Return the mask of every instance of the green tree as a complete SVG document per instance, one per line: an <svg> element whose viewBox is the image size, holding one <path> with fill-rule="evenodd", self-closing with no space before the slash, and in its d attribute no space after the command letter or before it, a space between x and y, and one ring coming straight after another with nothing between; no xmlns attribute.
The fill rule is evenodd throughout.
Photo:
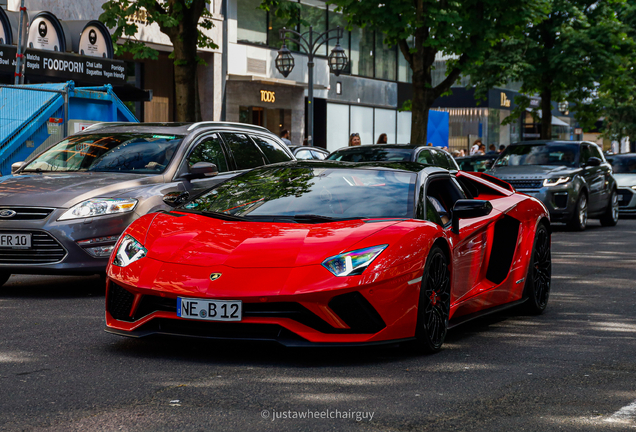
<svg viewBox="0 0 636 432"><path fill-rule="evenodd" d="M541 98L541 139L552 139L552 101L567 101L574 105L573 110L576 119L583 124L593 123L599 116L600 103L594 101L598 98L600 83L610 83L615 78L630 44L623 25L619 20L617 12L624 0L548 0L548 14L541 22L526 27L521 35L500 42L497 49L487 54L484 64L470 71L472 80L478 85L478 93L482 94L488 89L507 80L522 82L520 92L526 95L538 94ZM514 119L524 114L530 100L527 95L516 98L517 106L509 119Z"/></svg>
<svg viewBox="0 0 636 432"><path fill-rule="evenodd" d="M111 37L115 43L121 38L126 38L124 44L116 46L117 54L132 53L134 59L158 59L158 52L140 41L133 39L138 30L137 19L142 18L149 24L157 23L162 33L170 37L173 47L171 57L174 61L174 72L176 107L175 116L177 121L198 121L201 117L197 81L197 65L206 63L197 55L197 48L219 48L203 31L214 27L207 6L210 0L108 0L102 7L104 11L99 18L107 27L116 29Z"/></svg>
<svg viewBox="0 0 636 432"><path fill-rule="evenodd" d="M520 32L528 25L539 20L543 11L543 0L514 1L500 0L466 0L462 1L434 0L385 0L381 1L329 0L348 21L350 29L354 26L365 27L381 32L387 45L398 47L412 70L413 97L410 105L412 112L411 143L425 143L427 138L428 112L436 99L450 91L452 85L472 66L481 64L487 53L497 48L500 41ZM267 10L275 10L277 15L289 17L292 25L294 17L298 17L299 4L280 0L263 0L262 7ZM433 83L434 61L441 56L447 58L445 77L440 83Z"/></svg>

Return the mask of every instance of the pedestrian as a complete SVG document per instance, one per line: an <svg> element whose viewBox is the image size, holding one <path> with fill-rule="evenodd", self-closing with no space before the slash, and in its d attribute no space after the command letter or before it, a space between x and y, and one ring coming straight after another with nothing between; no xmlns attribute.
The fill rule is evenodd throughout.
<svg viewBox="0 0 636 432"><path fill-rule="evenodd" d="M485 145L486 144L480 143L478 150L476 154L481 155L485 155L486 153L486 149Z"/></svg>
<svg viewBox="0 0 636 432"><path fill-rule="evenodd" d="M286 146L291 146L292 144L289 138L290 138L290 134L288 130L287 129L283 129L280 134L280 137L284 144L288 145Z"/></svg>
<svg viewBox="0 0 636 432"><path fill-rule="evenodd" d="M460 151L456 150L453 150L451 153L454 158L456 158L460 156Z"/></svg>
<svg viewBox="0 0 636 432"><path fill-rule="evenodd" d="M350 135L349 142L349 146L357 146L361 145L361 141L359 133L353 133Z"/></svg>
<svg viewBox="0 0 636 432"><path fill-rule="evenodd" d="M460 149L459 153L459 157L465 157L466 155L466 153L464 149Z"/></svg>
<svg viewBox="0 0 636 432"><path fill-rule="evenodd" d="M433 146L433 143L432 142L428 142L427 146Z"/></svg>
<svg viewBox="0 0 636 432"><path fill-rule="evenodd" d="M489 147L489 151L485 154L491 154L493 155L498 154L497 149L496 151L496 146L494 144L490 144Z"/></svg>
<svg viewBox="0 0 636 432"><path fill-rule="evenodd" d="M470 155L476 155L479 150L479 148L482 143L481 139L476 139L473 144L473 145L470 150Z"/></svg>
<svg viewBox="0 0 636 432"><path fill-rule="evenodd" d="M499 146L499 148L498 152L501 153L505 150L506 146L502 144L502 145Z"/></svg>
<svg viewBox="0 0 636 432"><path fill-rule="evenodd" d="M386 133L382 133L378 138L376 145L377 144L387 144L388 140L387 134Z"/></svg>

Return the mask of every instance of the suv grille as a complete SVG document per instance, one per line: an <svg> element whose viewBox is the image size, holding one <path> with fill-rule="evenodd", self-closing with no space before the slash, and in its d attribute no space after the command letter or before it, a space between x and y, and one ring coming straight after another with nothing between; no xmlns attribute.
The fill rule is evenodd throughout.
<svg viewBox="0 0 636 432"><path fill-rule="evenodd" d="M44 219L52 213L54 209L50 208L26 207L0 207L0 211L5 210L12 210L16 212L16 214L10 218L6 218L5 220L33 220Z"/></svg>
<svg viewBox="0 0 636 432"><path fill-rule="evenodd" d="M0 264L13 264L17 265L38 264L48 264L58 262L65 258L67 252L52 236L45 232L33 231L34 232L22 231L13 231L10 233L21 234L31 234L31 248L27 249L22 249L0 248Z"/></svg>
<svg viewBox="0 0 636 432"><path fill-rule="evenodd" d="M543 186L543 182L540 178L536 180L507 180L507 182L511 184L515 189L539 189Z"/></svg>

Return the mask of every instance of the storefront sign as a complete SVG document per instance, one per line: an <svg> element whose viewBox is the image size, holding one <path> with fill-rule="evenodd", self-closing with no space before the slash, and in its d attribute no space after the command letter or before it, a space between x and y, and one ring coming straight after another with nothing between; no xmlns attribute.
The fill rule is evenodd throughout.
<svg viewBox="0 0 636 432"><path fill-rule="evenodd" d="M260 101L263 102L274 103L276 99L275 98L275 92L273 91L260 90Z"/></svg>
<svg viewBox="0 0 636 432"><path fill-rule="evenodd" d="M536 108L540 106L541 99L539 98L532 98L531 97L529 106L533 108Z"/></svg>
<svg viewBox="0 0 636 432"><path fill-rule="evenodd" d="M125 65L123 61L83 56L73 54L50 52L41 50L27 49L25 55L25 77L36 76L53 77L63 81L72 80L83 82L93 82L101 84L125 84ZM11 73L15 72L15 64L16 46L0 46L0 72Z"/></svg>
<svg viewBox="0 0 636 432"><path fill-rule="evenodd" d="M579 135L583 133L583 132L582 128L575 128L574 130L574 134Z"/></svg>
<svg viewBox="0 0 636 432"><path fill-rule="evenodd" d="M506 94L503 92L501 92L500 95L500 105L503 107L509 107L511 106L511 102L508 98Z"/></svg>

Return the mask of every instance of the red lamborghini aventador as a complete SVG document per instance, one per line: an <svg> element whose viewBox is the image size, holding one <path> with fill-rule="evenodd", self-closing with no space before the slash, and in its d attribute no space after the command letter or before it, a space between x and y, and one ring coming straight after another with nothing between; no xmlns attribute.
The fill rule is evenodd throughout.
<svg viewBox="0 0 636 432"><path fill-rule="evenodd" d="M441 348L447 329L480 315L523 303L527 313L541 313L547 305L551 278L550 226L548 213L540 201L516 192L507 183L480 173L451 175L445 170L409 162L354 164L338 162L293 162L256 169L229 180L195 198L172 197L172 202L185 201L173 211L146 215L133 222L120 238L107 268L106 323L109 333L137 337L154 334L186 335L209 338L274 340L289 346L368 344L409 341L421 351L434 352Z"/></svg>

